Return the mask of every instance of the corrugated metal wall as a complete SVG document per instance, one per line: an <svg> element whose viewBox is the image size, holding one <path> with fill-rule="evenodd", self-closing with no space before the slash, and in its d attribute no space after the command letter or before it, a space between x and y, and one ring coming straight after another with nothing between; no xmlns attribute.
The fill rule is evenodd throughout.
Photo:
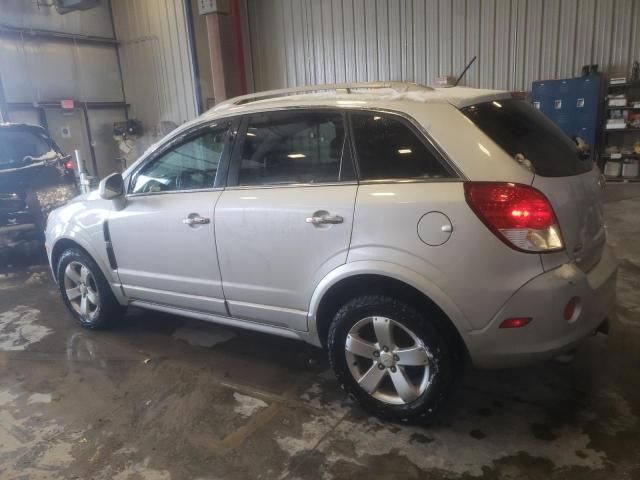
<svg viewBox="0 0 640 480"><path fill-rule="evenodd" d="M297 85L352 81L401 80L429 84L439 75L455 75L462 71L466 62L476 54L479 58L467 74L464 83L470 86L519 90L529 90L534 80L577 76L583 64L596 64L613 74L628 74L633 60L640 60L640 1L636 0L248 0L251 47L255 88L261 90Z"/></svg>
<svg viewBox="0 0 640 480"><path fill-rule="evenodd" d="M99 7L90 10L59 15L54 8L43 5L39 7L35 1L19 0L0 0L0 28L3 32L0 38L0 73L7 102L12 106L9 110L11 121L47 122L51 136L69 153L74 149L79 149L91 174L101 176L116 170L118 165L114 160L118 155L116 144L112 138L112 123L126 118L123 107L87 111L97 168L94 169L85 113L81 108L63 112L54 107L41 108L40 104L68 99L84 102L124 102L115 46L108 43L75 41L70 38L63 39L29 34L30 29L66 34L95 37L115 41L108 1L104 1ZM68 134L63 137L60 130L63 126Z"/></svg>
<svg viewBox="0 0 640 480"><path fill-rule="evenodd" d="M126 98L130 105L130 117L142 120L145 130L151 134L160 122L170 122L179 124L196 117L196 104L193 81L193 74L188 41L187 25L183 0L112 0L112 4L116 33L118 39Z"/></svg>

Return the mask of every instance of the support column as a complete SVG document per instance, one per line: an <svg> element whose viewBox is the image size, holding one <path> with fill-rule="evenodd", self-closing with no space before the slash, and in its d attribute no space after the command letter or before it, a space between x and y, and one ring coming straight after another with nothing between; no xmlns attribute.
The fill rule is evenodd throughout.
<svg viewBox="0 0 640 480"><path fill-rule="evenodd" d="M230 0L226 2L218 2L214 10L205 14L211 71L215 102L217 103L234 96L245 94L247 90L244 53L245 51L243 26L243 10L241 6L241 0Z"/></svg>
<svg viewBox="0 0 640 480"><path fill-rule="evenodd" d="M225 65L222 46L223 42L221 23L221 13L211 13L206 15L207 34L209 47L210 60L215 100L216 104L228 98L226 81L225 76Z"/></svg>

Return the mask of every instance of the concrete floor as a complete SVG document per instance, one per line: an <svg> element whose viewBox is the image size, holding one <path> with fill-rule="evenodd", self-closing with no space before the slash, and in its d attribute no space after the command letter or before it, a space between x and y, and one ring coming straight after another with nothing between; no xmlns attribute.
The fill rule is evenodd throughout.
<svg viewBox="0 0 640 480"><path fill-rule="evenodd" d="M618 316L609 335L589 338L570 365L550 362L525 369L502 371L471 371L442 420L429 427L389 425L368 416L344 397L334 381L322 352L298 342L194 322L167 315L132 310L119 328L109 332L87 332L76 326L66 312L44 265L7 268L0 279L0 479L252 479L413 478L554 479L640 479L640 221L640 190L621 185L609 187L606 209L611 241L620 259Z"/></svg>

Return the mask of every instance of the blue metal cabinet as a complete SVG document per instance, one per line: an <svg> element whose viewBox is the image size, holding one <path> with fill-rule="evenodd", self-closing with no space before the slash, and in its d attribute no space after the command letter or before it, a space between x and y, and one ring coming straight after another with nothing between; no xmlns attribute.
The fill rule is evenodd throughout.
<svg viewBox="0 0 640 480"><path fill-rule="evenodd" d="M537 81L532 84L532 100L537 109L538 108L570 136L579 136L589 143L593 152L599 139L601 96L601 77L598 73L585 76L567 79Z"/></svg>

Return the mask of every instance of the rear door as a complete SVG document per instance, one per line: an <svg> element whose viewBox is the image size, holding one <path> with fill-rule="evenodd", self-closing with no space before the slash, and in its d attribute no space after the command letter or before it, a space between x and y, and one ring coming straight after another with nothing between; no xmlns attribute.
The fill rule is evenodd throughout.
<svg viewBox="0 0 640 480"><path fill-rule="evenodd" d="M521 155L531 162L535 175L531 185L545 194L551 203L558 218L567 254L572 259L584 270L588 270L596 264L600 257L606 240L601 199L600 173L588 156L579 152L573 140L543 114L524 101L509 99L498 102L486 102L468 107L462 110L478 127L511 156ZM554 262L545 262L546 267L552 266Z"/></svg>
<svg viewBox="0 0 640 480"><path fill-rule="evenodd" d="M307 310L314 288L327 273L346 262L350 239L357 186L354 176L350 152L346 140L344 116L341 112L325 110L315 111L297 109L289 111L251 115L245 118L231 165L228 185L217 204L215 218L216 239L225 296L232 316L302 331L307 330Z"/></svg>

